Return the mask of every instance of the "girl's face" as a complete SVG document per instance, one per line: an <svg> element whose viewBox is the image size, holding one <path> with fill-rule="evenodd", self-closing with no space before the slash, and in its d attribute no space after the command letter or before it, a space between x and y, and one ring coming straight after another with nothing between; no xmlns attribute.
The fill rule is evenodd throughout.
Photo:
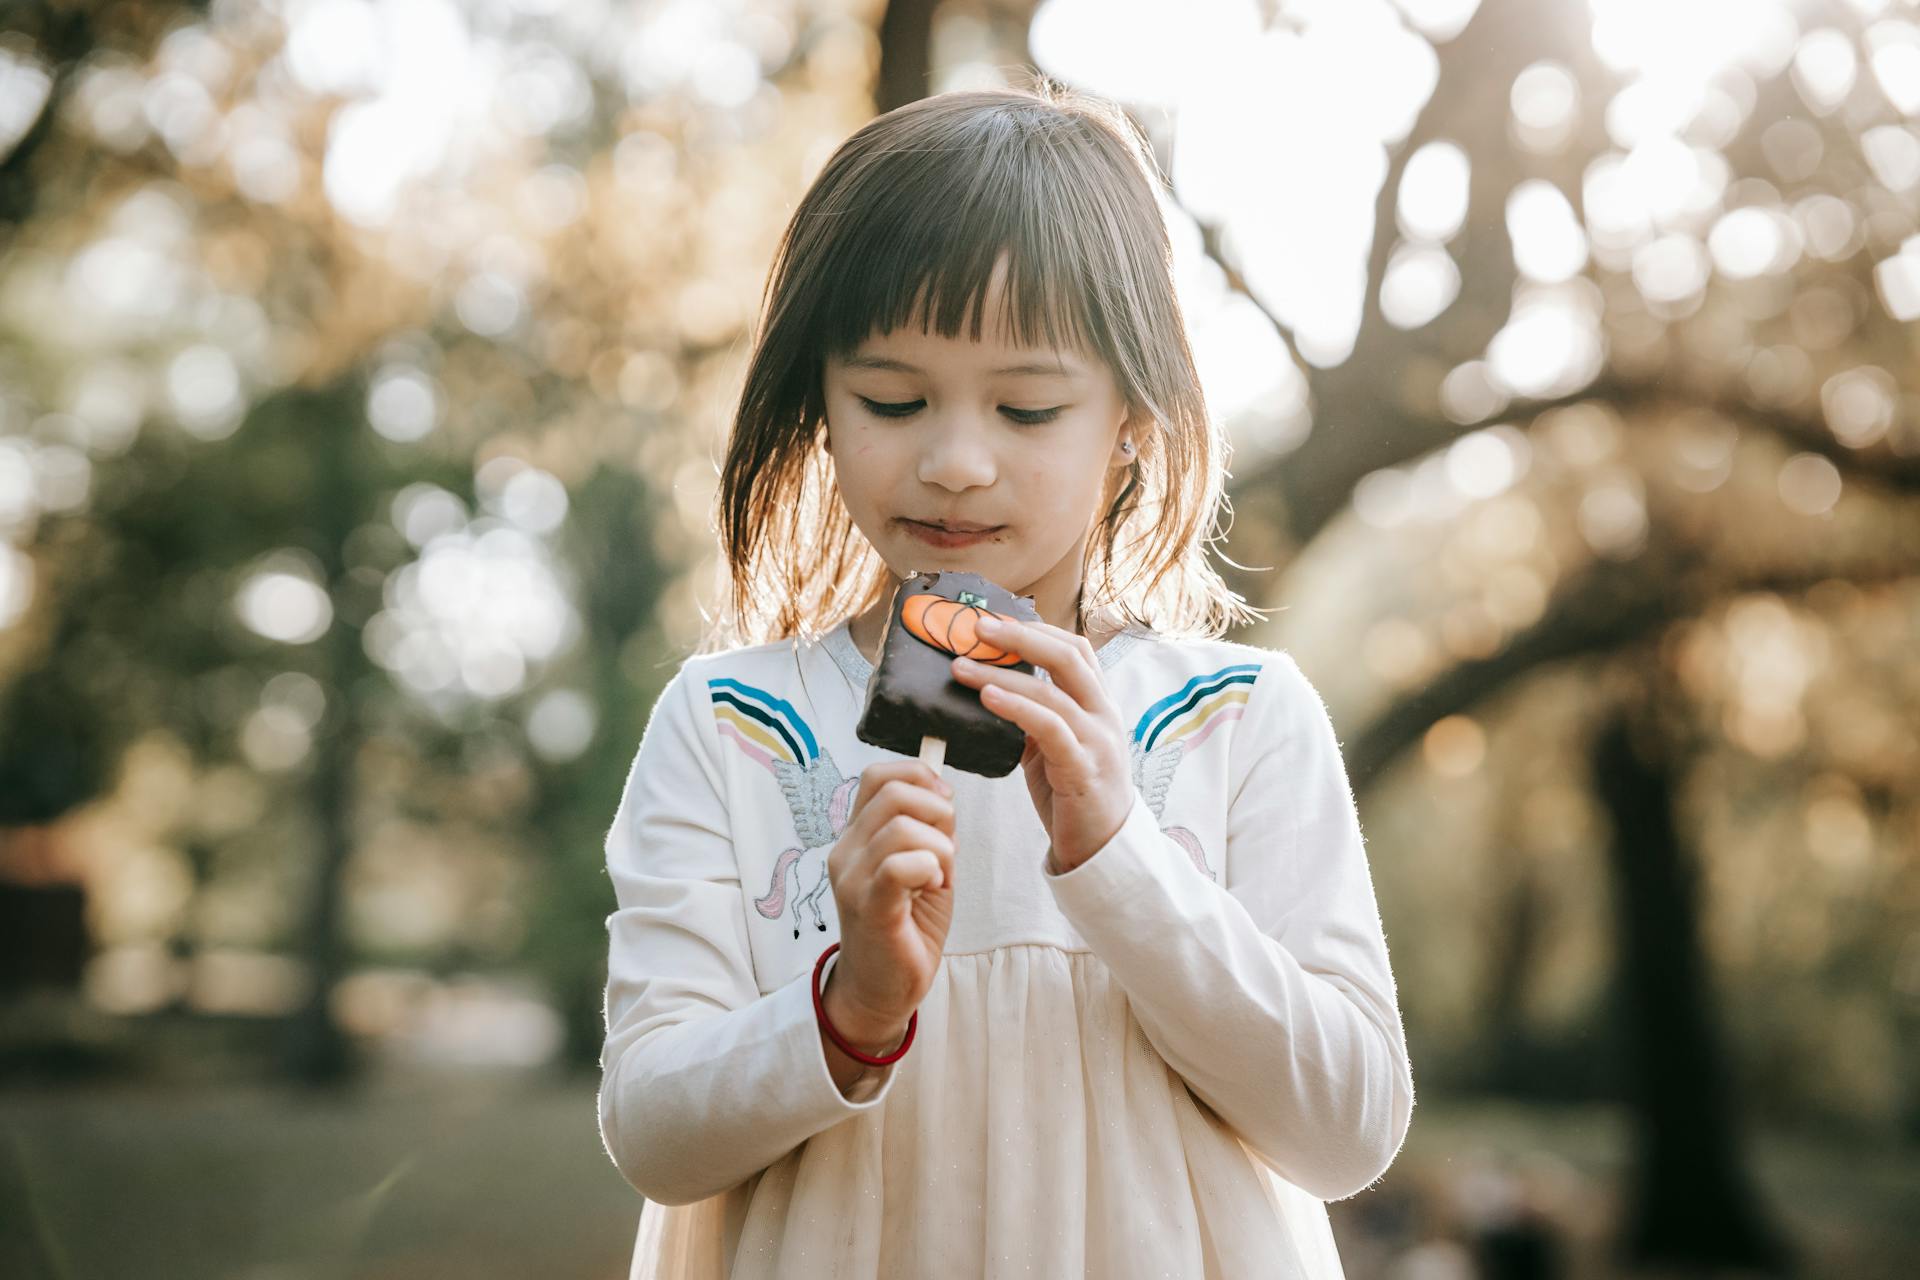
<svg viewBox="0 0 1920 1280"><path fill-rule="evenodd" d="M847 357L827 360L822 373L830 453L839 491L854 521L897 578L935 570L969 570L1033 599L1043 619L1071 619L1086 539L1135 455L1120 451L1128 406L1105 362L1082 352L1012 347L999 319L1003 270L997 269L984 303L981 343L921 332L918 317L891 334L875 334Z"/></svg>

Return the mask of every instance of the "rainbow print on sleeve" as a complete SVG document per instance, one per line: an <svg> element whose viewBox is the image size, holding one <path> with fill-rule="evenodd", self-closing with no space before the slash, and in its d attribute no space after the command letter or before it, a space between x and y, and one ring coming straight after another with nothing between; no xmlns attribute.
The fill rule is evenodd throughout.
<svg viewBox="0 0 1920 1280"><path fill-rule="evenodd" d="M731 738L742 751L772 772L776 760L804 767L819 758L819 746L807 722L789 702L763 690L731 678L716 678L707 680L717 727L722 738Z"/></svg>
<svg viewBox="0 0 1920 1280"><path fill-rule="evenodd" d="M1258 663L1233 664L1189 680L1178 689L1150 705L1134 727L1130 747L1133 781L1146 799L1157 822L1163 822L1172 780L1185 756L1196 749L1222 725L1242 716L1262 666ZM1219 877L1196 833L1181 824L1162 825L1161 831L1183 850L1198 872L1217 882Z"/></svg>
<svg viewBox="0 0 1920 1280"><path fill-rule="evenodd" d="M1151 705L1141 717L1133 730L1133 740L1142 752L1151 753L1163 739L1182 739L1188 751L1195 749L1220 725L1241 716L1260 668L1260 663L1234 664L1191 679L1179 689Z"/></svg>

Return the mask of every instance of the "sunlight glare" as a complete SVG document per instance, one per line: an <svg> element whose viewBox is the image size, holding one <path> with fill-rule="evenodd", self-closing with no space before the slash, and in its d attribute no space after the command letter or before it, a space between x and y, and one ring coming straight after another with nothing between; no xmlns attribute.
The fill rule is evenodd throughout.
<svg viewBox="0 0 1920 1280"><path fill-rule="evenodd" d="M599 714L592 701L579 691L571 688L556 688L543 694L527 714L526 727L529 743L537 754L550 763L564 763L578 757L590 746L599 722Z"/></svg>
<svg viewBox="0 0 1920 1280"><path fill-rule="evenodd" d="M1649 529L1644 480L1638 473L1624 467L1613 467L1602 473L1580 498L1576 519L1580 534L1597 555L1620 560L1632 558L1644 546Z"/></svg>
<svg viewBox="0 0 1920 1280"><path fill-rule="evenodd" d="M431 536L417 560L398 569L388 579L384 610L368 621L363 639L369 656L442 712L471 699L496 700L517 694L536 678L535 668L565 653L579 637L580 620L564 589L559 570L546 546L522 529L488 514ZM453 496L425 485L409 491L407 504L396 501L395 522L451 518ZM511 505L508 479L499 492L503 505Z"/></svg>
<svg viewBox="0 0 1920 1280"><path fill-rule="evenodd" d="M1729 211L1717 221L1709 235L1707 245L1715 266L1723 276L1733 279L1747 279L1784 272L1798 259L1801 246L1798 226L1780 210L1755 206L1747 206Z"/></svg>
<svg viewBox="0 0 1920 1280"><path fill-rule="evenodd" d="M1509 195L1505 216L1512 244L1515 263L1521 274L1543 284L1557 283L1575 275L1586 265L1588 254L1587 238L1567 198L1555 185L1539 179L1529 179L1519 184Z"/></svg>
<svg viewBox="0 0 1920 1280"><path fill-rule="evenodd" d="M1321 367L1341 362L1351 350L1362 312L1375 200L1388 172L1386 146L1404 136L1432 91L1439 67L1432 47L1378 0L1345 0L1337 5L1296 6L1299 30L1277 30L1216 53L1209 76L1194 79L1175 116L1172 168L1173 188L1195 217L1220 227L1222 241L1255 296L1291 332L1299 358ZM1272 128L1274 120L1312 120L1314 128Z"/></svg>
<svg viewBox="0 0 1920 1280"><path fill-rule="evenodd" d="M405 185L464 158L476 134L462 127L480 119L499 74L493 54L475 44L464 13L448 0L414 0L410 3L376 6L357 0L296 0L291 9L284 59L293 80L315 96L339 96L349 100L330 119L321 179L330 201L346 217L363 225L386 223L399 210Z"/></svg>
<svg viewBox="0 0 1920 1280"><path fill-rule="evenodd" d="M1597 286L1584 278L1575 278L1558 285L1522 285L1517 289L1513 314L1487 346L1487 369L1499 387L1515 395L1533 397L1561 396L1586 385L1598 376L1604 362L1605 347L1600 324L1602 305Z"/></svg>
<svg viewBox="0 0 1920 1280"><path fill-rule="evenodd" d="M1792 79L1803 100L1819 115L1828 114L1844 100L1854 85L1857 69L1856 52L1849 38L1842 32L1829 28L1809 32L1799 43L1794 55Z"/></svg>
<svg viewBox="0 0 1920 1280"><path fill-rule="evenodd" d="M1440 391L1441 408L1452 421L1464 424L1483 421L1500 412L1510 400L1505 388L1497 384L1487 360L1469 360L1453 368L1442 381Z"/></svg>
<svg viewBox="0 0 1920 1280"><path fill-rule="evenodd" d="M52 78L38 57L18 55L10 48L0 47L0 155L6 155L39 115L53 84Z"/></svg>
<svg viewBox="0 0 1920 1280"><path fill-rule="evenodd" d="M1242 47L1261 38L1263 19L1253 0L1200 0L1175 6L1156 0L1046 0L1034 14L1027 42L1037 65L1053 74L1137 107L1176 108L1197 86L1192 82L1217 75L1219 51Z"/></svg>
<svg viewBox="0 0 1920 1280"><path fill-rule="evenodd" d="M382 46L379 15L376 6L366 0L298 0L285 6L286 36L282 57L295 82L316 96L351 97L380 89Z"/></svg>
<svg viewBox="0 0 1920 1280"><path fill-rule="evenodd" d="M242 622L262 637L288 644L308 644L324 634L334 618L331 599L319 580L318 569L307 556L283 551L267 558L262 567L247 577L235 597L235 609Z"/></svg>
<svg viewBox="0 0 1920 1280"><path fill-rule="evenodd" d="M1878 366L1864 365L1837 373L1823 383L1820 393L1823 412L1829 428L1842 444L1855 449L1865 448L1881 440L1894 425L1901 389L1891 374Z"/></svg>
<svg viewBox="0 0 1920 1280"><path fill-rule="evenodd" d="M1681 233L1671 233L1640 248L1633 256L1631 269L1635 285L1648 302L1662 304L1676 312L1690 311L1689 304L1697 301L1708 280L1708 260L1699 242L1692 237Z"/></svg>
<svg viewBox="0 0 1920 1280"><path fill-rule="evenodd" d="M1520 432L1510 426L1500 425L1467 433L1444 450L1447 477L1461 493L1472 499L1486 499L1500 494L1513 485L1523 472L1526 446Z"/></svg>
<svg viewBox="0 0 1920 1280"><path fill-rule="evenodd" d="M1399 229L1411 239L1440 242L1451 239L1463 225L1468 209L1470 161L1464 150L1451 141L1434 141L1423 146L1408 159L1401 178L1397 212Z"/></svg>
<svg viewBox="0 0 1920 1280"><path fill-rule="evenodd" d="M1658 229L1690 227L1716 210L1731 174L1726 161L1716 150L1691 147L1672 137L1658 137L1643 143L1625 156L1613 151L1593 159L1583 175L1583 208L1595 258L1612 270L1624 269L1637 249L1651 240Z"/></svg>
<svg viewBox="0 0 1920 1280"><path fill-rule="evenodd" d="M397 443L414 443L425 437L435 426L441 411L438 389L432 378L420 369L397 364L379 370L372 379L368 396L367 413L369 423L380 436Z"/></svg>
<svg viewBox="0 0 1920 1280"><path fill-rule="evenodd" d="M415 482L404 487L394 498L390 506L392 525L416 548L423 547L435 538L463 527L467 520L467 509L461 499L445 489L428 482Z"/></svg>
<svg viewBox="0 0 1920 1280"><path fill-rule="evenodd" d="M1905 116L1920 114L1920 25L1909 21L1889 20L1875 23L1866 33L1869 62L1875 78L1890 103Z"/></svg>
<svg viewBox="0 0 1920 1280"><path fill-rule="evenodd" d="M1578 82L1563 64L1548 59L1530 65L1516 77L1509 95L1513 127L1518 140L1529 149L1544 154L1556 152L1570 139L1579 119L1580 93Z"/></svg>
<svg viewBox="0 0 1920 1280"><path fill-rule="evenodd" d="M1393 0L1409 24L1435 43L1444 43L1452 39L1466 27L1479 8L1479 0Z"/></svg>
<svg viewBox="0 0 1920 1280"><path fill-rule="evenodd" d="M1799 26L1789 11L1777 0L1588 0L1593 15L1592 44L1595 54L1614 71L1677 84L1705 85L1728 67L1743 66L1762 78L1777 74L1791 54Z"/></svg>
<svg viewBox="0 0 1920 1280"><path fill-rule="evenodd" d="M502 516L528 532L542 534L551 533L561 525L569 508L565 486L550 473L511 455L500 455L486 461L476 470L476 488L486 509Z"/></svg>
<svg viewBox="0 0 1920 1280"><path fill-rule="evenodd" d="M1448 250L1438 245L1401 243L1391 256L1380 287L1380 306L1383 317L1395 327L1406 330L1416 329L1430 322L1446 310L1458 295L1461 284L1460 270Z"/></svg>
<svg viewBox="0 0 1920 1280"><path fill-rule="evenodd" d="M178 352L166 365L165 382L168 402L176 421L190 433L204 441L222 440L236 430L247 406L238 369L227 351L209 343L195 343Z"/></svg>
<svg viewBox="0 0 1920 1280"><path fill-rule="evenodd" d="M1861 151L1874 175L1889 191L1906 192L1920 185L1920 135L1910 128L1889 124L1868 129L1860 138Z"/></svg>
<svg viewBox="0 0 1920 1280"><path fill-rule="evenodd" d="M1776 479L1777 491L1783 503L1789 510L1801 515L1818 516L1829 514L1840 498L1843 487L1841 474L1832 461L1818 454L1800 452L1782 462Z"/></svg>
<svg viewBox="0 0 1920 1280"><path fill-rule="evenodd" d="M1878 263L1874 270L1875 287L1884 307L1893 318L1902 322L1920 319L1920 234L1905 239L1900 251Z"/></svg>

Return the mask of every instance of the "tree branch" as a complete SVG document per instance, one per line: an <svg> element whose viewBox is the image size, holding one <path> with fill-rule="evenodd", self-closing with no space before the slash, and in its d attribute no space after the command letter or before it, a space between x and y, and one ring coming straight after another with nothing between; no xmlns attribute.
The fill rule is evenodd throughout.
<svg viewBox="0 0 1920 1280"><path fill-rule="evenodd" d="M1646 555L1630 561L1599 561L1563 591L1541 619L1489 658L1465 660L1392 705L1355 734L1345 751L1356 791L1362 790L1438 719L1479 707L1535 670L1556 661L1606 653L1652 635L1675 621L1700 614L1718 599L1761 590L1794 596L1837 574L1830 562L1728 577L1709 574L1709 557L1702 549L1669 546L1653 555L1664 563L1649 566ZM1849 567L1843 575L1853 583L1902 581L1920 575L1920 557L1907 560L1881 558Z"/></svg>

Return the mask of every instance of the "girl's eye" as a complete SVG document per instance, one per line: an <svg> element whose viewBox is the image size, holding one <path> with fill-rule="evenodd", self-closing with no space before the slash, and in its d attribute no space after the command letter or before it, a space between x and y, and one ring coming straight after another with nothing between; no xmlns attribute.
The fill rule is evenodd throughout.
<svg viewBox="0 0 1920 1280"><path fill-rule="evenodd" d="M918 401L899 404L892 404L876 402L860 396L862 404L871 412L880 417L901 417L908 416L918 408L922 402Z"/></svg>
<svg viewBox="0 0 1920 1280"><path fill-rule="evenodd" d="M899 418L909 416L920 408L924 402L886 403L876 402L864 397L859 397L863 405L878 417ZM1003 407L1003 411L1015 422L1025 425L1038 425L1052 421L1063 411L1063 406L1037 410L1025 410Z"/></svg>

